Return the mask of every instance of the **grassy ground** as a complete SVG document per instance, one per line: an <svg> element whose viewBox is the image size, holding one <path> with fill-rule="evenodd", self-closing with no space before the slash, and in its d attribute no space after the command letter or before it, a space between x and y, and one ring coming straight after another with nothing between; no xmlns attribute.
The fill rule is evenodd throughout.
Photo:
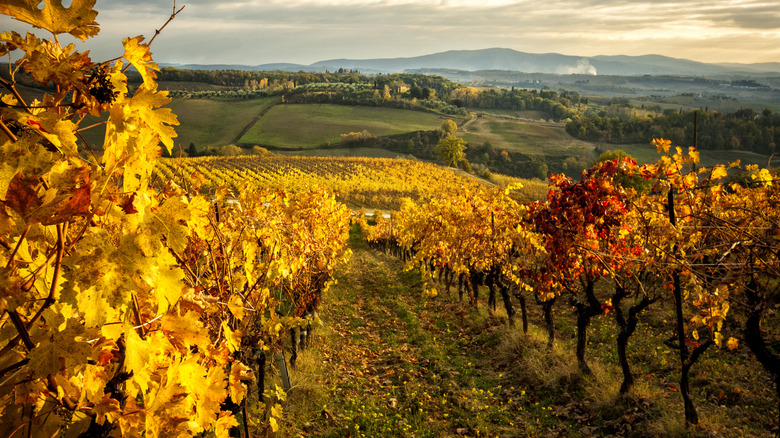
<svg viewBox="0 0 780 438"><path fill-rule="evenodd" d="M594 144L576 139L568 135L562 125L557 124L523 121L488 116L480 118L469 124L463 136L470 144L481 145L488 141L496 148L536 155L563 155L568 156L587 155L595 148Z"/></svg>
<svg viewBox="0 0 780 438"><path fill-rule="evenodd" d="M241 143L254 143L285 148L313 148L326 142L335 143L341 142L340 135L352 132L360 132L364 130L375 136L382 136L420 130L438 129L444 119L434 114L416 111L369 107L330 105L280 105L273 108L241 138Z"/></svg>
<svg viewBox="0 0 780 438"><path fill-rule="evenodd" d="M246 126L267 106L275 102L276 98L272 97L253 99L191 99L177 98L173 100L169 106L179 118L180 125L176 130L179 136L174 140L186 149L193 142L198 150L230 144L238 133Z"/></svg>
<svg viewBox="0 0 780 438"><path fill-rule="evenodd" d="M629 397L617 397L620 376L614 352L615 325L611 315L595 318L591 326L588 359L595 377L583 378L576 369L573 338L574 328L570 310L560 302L555 314L558 339L552 351L545 347L546 337L536 325L541 319L536 306L530 303L531 325L528 335L506 325L505 313L457 303L456 291L431 299L421 298L419 274L402 271L402 264L393 257L367 248L357 235L352 236L353 259L340 273L337 284L326 293L321 316L324 325L316 330L313 347L303 353L292 375L293 383L280 436L335 437L557 437L629 436L770 437L777 418L777 404L769 379L743 346L733 352L712 350L692 369L692 390L702 424L685 429L682 419L682 404L677 387L678 375L675 352L664 346L670 327L663 318L670 310L663 305L647 314L630 343L630 358L638 383Z"/></svg>
<svg viewBox="0 0 780 438"><path fill-rule="evenodd" d="M759 112L766 107L776 111L780 110L780 103L755 100L757 98L747 96L743 99L723 99L716 97L702 97L686 95L680 95L656 99L650 98L643 98L635 100L633 103L638 106L644 105L658 105L665 109L676 109L680 108L687 110L705 109L723 112L735 112L743 108L752 108Z"/></svg>
<svg viewBox="0 0 780 438"><path fill-rule="evenodd" d="M199 151L212 147L219 147L232 143L236 135L246 126L251 123L260 112L267 106L275 102L277 98L270 97L251 99L204 99L174 98L168 106L178 118L180 125L175 128L178 135L174 140L175 144L182 146L186 150L192 142ZM105 126L100 126L83 132L85 138L91 145L101 145L105 135ZM89 116L84 123L85 126L99 121Z"/></svg>

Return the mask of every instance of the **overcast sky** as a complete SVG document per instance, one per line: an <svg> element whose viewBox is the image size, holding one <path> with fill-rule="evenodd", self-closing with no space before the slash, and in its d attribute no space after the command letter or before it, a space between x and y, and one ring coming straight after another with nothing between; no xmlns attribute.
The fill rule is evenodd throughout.
<svg viewBox="0 0 780 438"><path fill-rule="evenodd" d="M163 31L152 47L155 60L160 63L257 64L284 62L306 64L333 58L374 58L415 56L450 50L500 47L535 53L558 53L577 56L657 54L706 62L780 62L780 0L638 0L547 0L541 1L475 0L178 0L177 6L186 5L184 11ZM101 34L86 43L95 60L111 58L121 54L121 37L143 34L150 37L171 13L173 0L96 0ZM10 23L4 16L2 30L26 31L27 27Z"/></svg>

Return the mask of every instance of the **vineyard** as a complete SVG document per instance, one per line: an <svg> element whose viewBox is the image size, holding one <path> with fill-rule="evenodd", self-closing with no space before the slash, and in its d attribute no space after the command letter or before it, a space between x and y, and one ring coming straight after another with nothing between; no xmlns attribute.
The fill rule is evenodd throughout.
<svg viewBox="0 0 780 438"><path fill-rule="evenodd" d="M720 355L730 362L735 356L731 351L746 347L775 385L774 406L778 405L780 357L774 349L778 335L776 315L778 287L777 231L780 217L774 207L779 191L769 171L748 165L748 179L728 185L721 181L740 163L698 168L698 153L693 147L685 154L681 148L672 149L669 140L654 141L662 157L656 164L640 166L630 158L608 160L593 166L577 181L558 174L550 178L550 191L545 202L517 203L510 192L462 192L455 196L419 205L408 202L388 220L378 219L376 224L360 223L368 242L403 259L407 269L421 271L423 296L451 295L451 288L457 287L458 301L478 305L481 285L488 287L487 306L494 313L500 303L511 329L519 306L523 334L529 332L528 301L538 304L547 334L547 349L552 351L556 341L555 307L569 309L574 322L576 373L587 379L594 375L586 356L593 319L614 313L613 365L621 370L619 394L629 394L637 383L633 367L647 367L646 359L635 365L629 359L633 337L646 314L664 306L667 339L660 339L657 347L676 351L679 380L673 387L682 397L684 423L694 425L700 424L691 380L702 375L697 366L706 354ZM780 425L776 412L762 426L767 433Z"/></svg>
<svg viewBox="0 0 780 438"><path fill-rule="evenodd" d="M387 209L399 208L401 198L409 198L417 202L429 201L435 197L456 193L463 188L474 190L491 184L454 169L443 168L431 163L400 159L334 157L330 158L266 155L267 156L209 157L158 160L156 168L161 181L173 180L185 187L206 193L213 192L217 187L226 186L238 191L251 187L267 187L295 191L316 187L326 188L342 202L357 208L364 207ZM529 187L522 192L530 197L539 196L542 183L522 180ZM497 182L510 185L515 179L498 176Z"/></svg>
<svg viewBox="0 0 780 438"><path fill-rule="evenodd" d="M56 84L56 92L27 103L12 80L0 79L0 156L0 435L9 437L454 436L768 436L780 432L778 326L780 187L770 170L736 164L701 167L696 149L673 148L668 140L654 140L660 160L644 166L627 157L597 162L577 179L554 174L541 197L539 183L498 177L498 185L428 163L407 160L262 156L219 158L160 159L161 151L172 152L178 120L168 107L170 96L158 89L150 45L142 36L123 39L123 53L104 63L57 41L65 33L83 42L99 32L93 0L74 0L67 9L59 2L2 2L0 12L52 34L51 40L12 32L0 33L0 54L16 56L15 70L26 72L41 85ZM364 206L395 210L388 220L379 214L371 221L350 209ZM105 129L101 153L90 150L82 132ZM144 81L132 94L127 87L130 66ZM745 178L724 182L739 169Z"/></svg>

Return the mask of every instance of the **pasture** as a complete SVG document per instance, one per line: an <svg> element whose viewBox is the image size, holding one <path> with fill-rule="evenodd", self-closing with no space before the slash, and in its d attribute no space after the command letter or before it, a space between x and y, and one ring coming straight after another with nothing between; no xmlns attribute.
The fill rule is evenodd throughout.
<svg viewBox="0 0 780 438"><path fill-rule="evenodd" d="M413 131L438 129L444 119L440 115L424 112L374 107L346 106L324 104L304 105L278 105L272 108L255 124L246 133L239 141L243 144L256 144L281 148L315 148L328 142L337 143L341 141L340 135L352 132L366 131L375 136L390 135Z"/></svg>
<svg viewBox="0 0 780 438"><path fill-rule="evenodd" d="M194 143L197 149L201 150L211 147L218 147L233 143L240 132L249 125L270 105L274 104L278 99L274 97L252 99L197 99L174 98L168 106L179 119L180 125L176 129L178 136L175 140L176 144L180 144L186 150L190 143Z"/></svg>
<svg viewBox="0 0 780 438"><path fill-rule="evenodd" d="M489 141L495 148L535 155L549 155L578 156L591 154L594 149L594 144L576 139L567 134L561 124L533 122L489 116L483 116L466 125L463 131L463 138L471 145L481 145Z"/></svg>

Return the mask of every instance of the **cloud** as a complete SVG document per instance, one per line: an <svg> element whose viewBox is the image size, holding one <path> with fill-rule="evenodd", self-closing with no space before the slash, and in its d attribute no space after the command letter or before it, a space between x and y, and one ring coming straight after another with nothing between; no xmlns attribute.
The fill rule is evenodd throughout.
<svg viewBox="0 0 780 438"><path fill-rule="evenodd" d="M192 0L154 43L155 59L161 62L199 62L256 64L270 62L312 63L323 59L416 56L445 50L506 47L529 52L555 52L578 56L626 54L637 55L653 53L705 61L780 61L780 0L688 0L549 0L544 2L521 0ZM99 0L97 6L103 34L91 43L96 58L111 58L121 51L121 37L141 34L150 36L170 15L174 3L155 0Z"/></svg>

